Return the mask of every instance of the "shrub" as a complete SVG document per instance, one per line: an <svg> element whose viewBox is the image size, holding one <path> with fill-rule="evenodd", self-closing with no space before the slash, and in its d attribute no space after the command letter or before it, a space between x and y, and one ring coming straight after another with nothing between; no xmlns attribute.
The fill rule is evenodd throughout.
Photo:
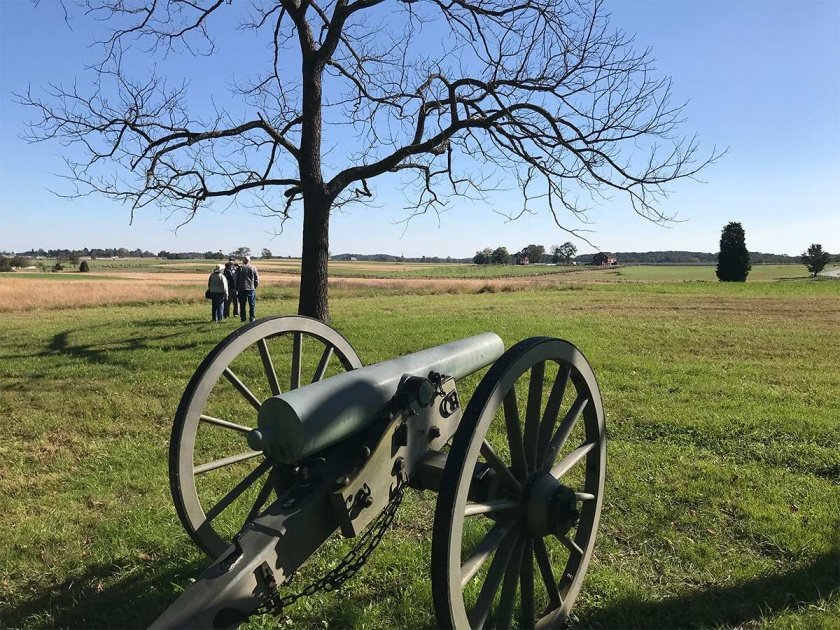
<svg viewBox="0 0 840 630"><path fill-rule="evenodd" d="M79 271L82 272L89 272L89 265L88 261L84 260L80 263L79 267Z"/></svg>

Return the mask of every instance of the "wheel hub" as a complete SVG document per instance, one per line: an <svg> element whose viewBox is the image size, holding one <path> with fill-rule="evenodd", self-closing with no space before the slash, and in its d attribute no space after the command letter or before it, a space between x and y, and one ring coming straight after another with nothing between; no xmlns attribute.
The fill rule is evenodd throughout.
<svg viewBox="0 0 840 630"><path fill-rule="evenodd" d="M528 532L533 536L543 536L550 535L563 536L573 527L577 524L580 516L578 509L574 490L562 484L549 473L537 473L526 484L523 500L523 514Z"/></svg>

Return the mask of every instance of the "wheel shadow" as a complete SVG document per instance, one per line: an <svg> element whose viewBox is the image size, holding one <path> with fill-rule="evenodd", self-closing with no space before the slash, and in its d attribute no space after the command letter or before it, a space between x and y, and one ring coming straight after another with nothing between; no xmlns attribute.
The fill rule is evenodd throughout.
<svg viewBox="0 0 840 630"><path fill-rule="evenodd" d="M82 573L74 575L61 583L53 585L33 584L32 589L38 591L36 595L15 605L4 605L0 610L0 628L14 628L31 626L69 628L146 628L175 600L182 587L198 574L206 562L195 562L176 565L171 562L151 562L140 567L132 566L121 567L113 562L90 565ZM113 576L118 573L126 574L114 581Z"/></svg>
<svg viewBox="0 0 840 630"><path fill-rule="evenodd" d="M765 576L730 586L715 587L659 601L624 600L581 616L575 628L673 628L738 627L758 619L768 617L786 610L795 610L840 593L840 549L821 556L807 565L784 573Z"/></svg>

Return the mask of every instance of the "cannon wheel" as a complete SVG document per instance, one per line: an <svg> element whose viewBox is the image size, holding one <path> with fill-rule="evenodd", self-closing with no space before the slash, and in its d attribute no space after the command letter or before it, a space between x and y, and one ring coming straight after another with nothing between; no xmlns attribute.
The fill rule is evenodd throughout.
<svg viewBox="0 0 840 630"><path fill-rule="evenodd" d="M343 369L347 371L361 367L362 363L349 342L335 330L320 321L302 316L281 316L260 319L235 331L219 343L202 362L187 385L177 410L171 436L169 454L170 487L177 512L184 527L195 543L211 557L217 557L230 545L230 538L214 527L213 520L251 488L259 488L256 499L247 512L242 525L256 517L267 502L272 490L276 491L282 483L283 472L257 451L250 450L246 441L247 432L256 425L257 415L262 402L248 387L257 388L250 382L246 383L229 367L236 358L246 352L252 353L263 381L260 385L270 395L280 394L282 389L294 389L307 382L302 380L301 365L304 345L309 350L314 342L320 357L311 380L317 381L324 377L329 365L337 359ZM244 462L251 465L255 459L259 463L237 483L226 485L229 490L209 504L206 496L203 502L196 485L196 476ZM196 461L196 447L202 439L198 435L200 425L214 426L213 431L227 432L235 454L212 461ZM241 397L249 403L250 417L243 419L219 418L205 414L208 399L218 382L222 396ZM281 386L274 366L280 366L279 356L271 356L268 340L281 336L291 337L291 356L283 358L289 365L289 382Z"/></svg>
<svg viewBox="0 0 840 630"><path fill-rule="evenodd" d="M438 625L445 628L512 627L515 613L519 628L543 628L563 626L579 591L593 551L602 503L606 460L605 422L599 389L591 367L578 349L566 341L550 338L530 338L513 346L488 370L467 407L448 454L437 501L432 542L432 589ZM523 423L519 414L516 392L517 381L526 403ZM469 547L466 534L479 525L478 543ZM489 493L481 471L494 470ZM535 574L542 585L535 591Z"/></svg>

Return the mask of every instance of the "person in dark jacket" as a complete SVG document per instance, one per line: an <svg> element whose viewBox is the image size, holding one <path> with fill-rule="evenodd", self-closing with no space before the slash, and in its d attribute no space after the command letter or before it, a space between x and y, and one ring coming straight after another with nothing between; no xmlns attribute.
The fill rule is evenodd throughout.
<svg viewBox="0 0 840 630"><path fill-rule="evenodd" d="M233 313L234 317L239 314L237 290L237 277L238 267L232 258L229 259L225 266L224 274L227 280L229 289L228 297L224 300L224 318L230 317L231 304L233 307Z"/></svg>
<svg viewBox="0 0 840 630"><path fill-rule="evenodd" d="M255 319L255 293L259 283L259 276L256 268L250 262L250 257L246 256L241 259L243 263L239 268L237 272L237 283L240 319L243 323L246 319L245 310L246 301L248 303L249 309L249 321L253 322Z"/></svg>
<svg viewBox="0 0 840 630"><path fill-rule="evenodd" d="M211 300L211 310L212 321L217 322L221 322L223 318L223 304L229 293L229 289L227 280L224 274L224 265L218 264L216 268L210 275L208 282L208 290Z"/></svg>

